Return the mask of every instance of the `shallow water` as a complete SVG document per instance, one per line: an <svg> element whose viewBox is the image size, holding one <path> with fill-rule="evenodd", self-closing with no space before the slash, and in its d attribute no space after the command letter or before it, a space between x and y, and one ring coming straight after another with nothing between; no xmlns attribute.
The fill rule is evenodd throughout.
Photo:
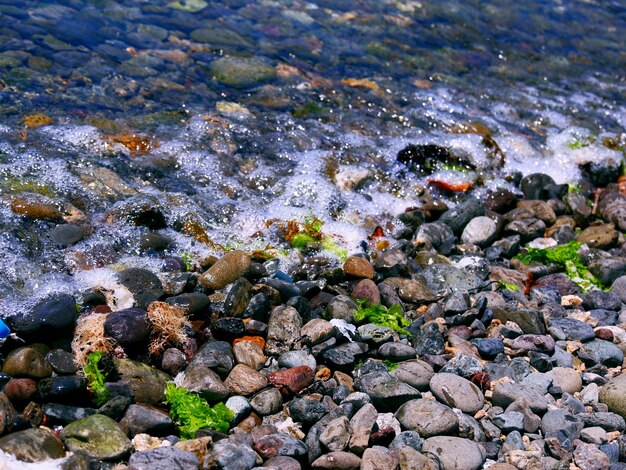
<svg viewBox="0 0 626 470"><path fill-rule="evenodd" d="M167 227L160 231L176 241L168 254L198 257L221 250L195 239L180 229L191 216L213 242L232 247L259 248L278 242L264 222L273 219L300 219L312 212L326 223L323 229L352 253L377 224L389 233L402 225L394 217L408 207L420 206L427 196L451 198L428 188L427 180L395 162L398 151L411 142L443 145L478 168L468 174L447 170L430 178L473 183L478 196L493 186L508 186L507 175L543 171L559 182L576 182L580 162L623 158L620 151L607 148L604 138L623 143L625 123L626 9L621 1L341 1L219 1L33 2L0 0L0 278L4 314L17 308L10 298L36 296L51 290L76 291L76 279L85 284L99 272L71 277L87 268L134 265L160 269L162 257L138 252L136 240L142 229L108 217L129 197L146 193L165 216ZM93 233L72 247L56 246L47 234L58 222L25 219L11 210L11 196L34 194L62 207L66 218L85 224ZM244 57L247 69L226 77L215 67L223 57ZM468 130L487 130L504 154L504 166L483 142L483 135ZM45 115L45 125L33 126L32 115ZM141 136L125 147L124 134ZM97 186L103 178L113 189ZM251 65L259 72L250 79Z"/></svg>

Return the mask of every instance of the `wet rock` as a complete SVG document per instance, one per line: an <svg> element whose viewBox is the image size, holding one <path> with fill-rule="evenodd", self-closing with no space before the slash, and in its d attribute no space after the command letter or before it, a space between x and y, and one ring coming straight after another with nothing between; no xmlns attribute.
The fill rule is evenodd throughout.
<svg viewBox="0 0 626 470"><path fill-rule="evenodd" d="M11 402L5 393L0 392L0 434L11 429L13 425L14 420L16 417L17 413Z"/></svg>
<svg viewBox="0 0 626 470"><path fill-rule="evenodd" d="M415 431L421 436L425 438L442 434L456 434L458 431L459 422L455 413L448 407L432 400L415 399L408 402L401 406L395 414L395 416L401 424L404 429Z"/></svg>
<svg viewBox="0 0 626 470"><path fill-rule="evenodd" d="M21 462L42 462L46 460L61 458L65 456L65 451L62 442L49 431L43 428L37 429L29 429L9 434L0 438L0 449L6 453L12 455Z"/></svg>
<svg viewBox="0 0 626 470"><path fill-rule="evenodd" d="M237 88L247 88L259 85L266 82L271 81L276 77L276 72L274 68L261 58L255 57L233 57L222 57L211 62L209 73L215 80L225 85Z"/></svg>
<svg viewBox="0 0 626 470"><path fill-rule="evenodd" d="M382 285L387 285L396 291L398 295L403 301L417 303L431 302L436 300L438 298L433 291L427 286L417 280L400 278L396 277L386 278Z"/></svg>
<svg viewBox="0 0 626 470"><path fill-rule="evenodd" d="M302 325L302 320L296 309L292 307L286 307L280 306L272 310L269 320L267 337L265 349L265 353L269 355L279 355L290 350L295 340L299 338Z"/></svg>
<svg viewBox="0 0 626 470"><path fill-rule="evenodd" d="M247 279L242 277L236 280L232 286L224 302L224 315L228 317L241 317L244 313L251 298L252 294L252 284Z"/></svg>
<svg viewBox="0 0 626 470"><path fill-rule="evenodd" d="M622 232L626 231L626 197L619 193L611 192L606 192L601 196L598 206L598 212L606 221L610 222L620 229Z"/></svg>
<svg viewBox="0 0 626 470"><path fill-rule="evenodd" d="M155 405L159 405L163 402L166 383L171 380L171 377L159 370L137 361L127 360L129 359L114 358L114 366L122 381L128 383L133 394L136 402Z"/></svg>
<svg viewBox="0 0 626 470"><path fill-rule="evenodd" d="M361 278L374 279L374 270L372 266L368 260L362 257L351 256L344 261L343 270L347 276L351 276L357 278Z"/></svg>
<svg viewBox="0 0 626 470"><path fill-rule="evenodd" d="M40 380L38 387L40 397L45 401L62 402L70 400L75 401L83 394L87 392L87 382L85 378L77 376L57 376Z"/></svg>
<svg viewBox="0 0 626 470"><path fill-rule="evenodd" d="M477 276L465 270L460 269L450 265L434 265L426 267L422 273L427 282L428 287L435 292L445 292L449 293L456 292L471 292L479 290L483 287L483 281Z"/></svg>
<svg viewBox="0 0 626 470"><path fill-rule="evenodd" d="M199 348L188 367L197 367L211 369L216 372L221 376L225 378L230 372L235 364L232 347L227 342L219 341L209 341Z"/></svg>
<svg viewBox="0 0 626 470"><path fill-rule="evenodd" d="M455 239L453 231L444 223L439 221L424 224L419 227L412 240L413 244L420 248L429 249L433 248L443 255L447 255L451 252Z"/></svg>
<svg viewBox="0 0 626 470"><path fill-rule="evenodd" d="M174 431L174 425L168 414L151 406L139 404L131 404L128 408L123 418L119 424L121 429L131 438L138 434L145 433L155 436L164 436Z"/></svg>
<svg viewBox="0 0 626 470"><path fill-rule="evenodd" d="M473 415L483 407L484 403L484 396L478 387L468 380L453 374L444 373L440 373L433 376L430 382L430 389L437 399L443 403L453 408L457 408L466 413Z"/></svg>
<svg viewBox="0 0 626 470"><path fill-rule="evenodd" d="M154 470L159 468L177 470L184 470L197 468L199 464L198 457L193 453L181 450L171 446L165 446L156 448L151 450L136 452L129 458L129 466L134 469L139 470Z"/></svg>
<svg viewBox="0 0 626 470"><path fill-rule="evenodd" d="M376 284L372 281L368 279L364 279L355 284L352 290L352 297L355 299L363 299L375 304L381 303L381 296L378 288Z"/></svg>
<svg viewBox="0 0 626 470"><path fill-rule="evenodd" d="M225 254L210 267L199 279L202 284L209 289L217 290L222 289L242 276L250 266L251 260L248 254L238 250L234 250Z"/></svg>
<svg viewBox="0 0 626 470"><path fill-rule="evenodd" d="M5 385L3 391L10 401L14 403L24 403L31 399L38 390L38 385L35 380L27 378L11 378Z"/></svg>
<svg viewBox="0 0 626 470"><path fill-rule="evenodd" d="M53 423L65 425L77 420L82 419L95 414L99 411L92 408L85 408L54 403L48 403L44 405L43 411L49 423Z"/></svg>
<svg viewBox="0 0 626 470"><path fill-rule="evenodd" d="M422 448L425 454L431 453L437 456L445 469L464 470L477 470L481 468L486 458L485 452L481 446L470 440L456 437L442 436L437 436L426 439Z"/></svg>
<svg viewBox="0 0 626 470"><path fill-rule="evenodd" d="M46 354L45 358L48 363L57 374L68 375L75 374L78 369L74 362L74 355L61 349L54 349Z"/></svg>
<svg viewBox="0 0 626 470"><path fill-rule="evenodd" d="M211 333L216 340L230 342L239 337L243 336L245 332L245 323L239 318L228 318L221 318L215 321L211 326Z"/></svg>
<svg viewBox="0 0 626 470"><path fill-rule="evenodd" d="M519 236L522 243L529 242L539 237L543 236L546 230L546 224L541 219L530 217L525 219L517 220L508 223L504 228L504 232L510 236L515 235Z"/></svg>
<svg viewBox="0 0 626 470"><path fill-rule="evenodd" d="M615 228L614 224L602 224L598 225L593 225L585 229L576 239L576 241L587 245L591 248L607 249L611 248L617 244L619 236L619 232Z"/></svg>
<svg viewBox="0 0 626 470"><path fill-rule="evenodd" d="M202 464L202 469L213 470L250 470L256 465L257 455L253 449L247 445L238 444L225 439L214 443L210 450L209 454L205 458Z"/></svg>
<svg viewBox="0 0 626 470"><path fill-rule="evenodd" d="M377 409L383 411L396 411L398 407L407 402L421 396L419 391L386 372L372 372L362 376L356 380L354 385L356 390L367 394L371 398L372 402Z"/></svg>
<svg viewBox="0 0 626 470"><path fill-rule="evenodd" d="M75 421L66 426L61 433L61 438L69 450L73 452L83 452L92 457L102 460L114 460L122 458L130 452L132 445L130 441L121 430L115 421L103 415L97 414Z"/></svg>
<svg viewBox="0 0 626 470"><path fill-rule="evenodd" d="M20 336L47 339L51 337L56 337L61 334L70 332L74 326L76 321L76 303L73 297L67 294L50 294L37 302L33 307L29 309L22 315L17 315L11 316L6 319L8 325L12 331Z"/></svg>
<svg viewBox="0 0 626 470"><path fill-rule="evenodd" d="M314 469L337 470L359 470L361 465L361 459L357 456L348 452L331 452L324 455L315 460L310 466Z"/></svg>
<svg viewBox="0 0 626 470"><path fill-rule="evenodd" d="M330 319L340 319L348 322L352 322L352 317L357 308L356 304L350 297L343 295L338 295L333 298L329 303L327 307L327 311Z"/></svg>
<svg viewBox="0 0 626 470"><path fill-rule="evenodd" d="M3 366L3 372L13 377L28 377L38 379L48 377L52 375L52 369L43 356L38 350L30 347L23 347L12 351L7 357Z"/></svg>
<svg viewBox="0 0 626 470"><path fill-rule="evenodd" d="M464 229L461 238L463 243L476 245L480 247L485 247L492 243L496 236L497 230L496 224L490 217L480 216L471 220Z"/></svg>
<svg viewBox="0 0 626 470"><path fill-rule="evenodd" d="M158 300L164 293L162 284L157 275L146 269L140 268L128 268L118 273L118 282L122 285L133 295L133 306L139 309L146 310L151 302Z"/></svg>
<svg viewBox="0 0 626 470"><path fill-rule="evenodd" d="M71 224L64 224L56 226L50 233L50 236L53 242L62 245L72 245L79 242L84 238L85 234L84 230L79 226Z"/></svg>
<svg viewBox="0 0 626 470"><path fill-rule="evenodd" d="M521 189L526 199L534 200L541 199L546 199L549 187L555 184L554 180L548 175L540 173L534 173L525 176L521 181L520 184Z"/></svg>
<svg viewBox="0 0 626 470"><path fill-rule="evenodd" d="M194 315L205 311L209 304L208 296L202 293L196 292L186 293L167 298L165 302L169 304L183 308L188 315Z"/></svg>
<svg viewBox="0 0 626 470"><path fill-rule="evenodd" d="M269 388L258 393L250 400L250 404L253 410L260 416L268 416L277 413L281 410L283 402L281 392L274 388Z"/></svg>
<svg viewBox="0 0 626 470"><path fill-rule="evenodd" d="M146 311L138 308L129 308L109 313L104 323L104 331L107 336L113 339L123 346L133 346L146 341L150 333L150 329Z"/></svg>
<svg viewBox="0 0 626 470"><path fill-rule="evenodd" d="M452 231L456 234L460 234L468 223L473 219L484 215L484 206L482 202L475 198L468 198L468 199L445 212L439 219L439 221L449 226Z"/></svg>
<svg viewBox="0 0 626 470"><path fill-rule="evenodd" d="M169 374L174 376L183 370L188 364L186 355L178 349L174 348L169 348L164 351L161 364L161 369Z"/></svg>
<svg viewBox="0 0 626 470"><path fill-rule="evenodd" d="M331 368L346 372L349 372L353 369L355 362L366 354L369 348L365 343L357 342L343 343L340 346L328 349L321 355L327 365Z"/></svg>

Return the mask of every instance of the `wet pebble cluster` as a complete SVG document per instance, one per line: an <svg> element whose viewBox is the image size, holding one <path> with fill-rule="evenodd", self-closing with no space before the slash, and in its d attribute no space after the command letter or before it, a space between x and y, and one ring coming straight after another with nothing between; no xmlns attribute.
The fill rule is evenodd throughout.
<svg viewBox="0 0 626 470"><path fill-rule="evenodd" d="M236 250L200 261L189 271L184 260L170 256L160 272L134 267L124 269L80 297L55 291L41 298L24 313L4 319L21 341L8 337L3 347L0 402L0 449L27 463L59 458L61 468L198 469L306 468L325 469L570 469L626 468L626 374L622 374L626 341L626 256L623 232L626 228L626 197L611 183L593 199L537 173L518 179L517 191L493 190L482 200L467 195L450 209L435 203L401 213L395 236L364 241L365 251L352 255L338 265L318 252L306 250L285 270L277 259L264 260L259 253ZM228 434L202 427L192 440L182 440L164 402L166 385L172 381L212 403L223 402L234 413ZM581 243L577 256L605 289L589 288L555 264L523 263L514 256L531 248L546 249L574 241ZM81 367L85 352L103 350L109 399L98 407ZM403 330L354 318L357 310L373 303L400 310L408 322ZM135 223L153 225L142 243L161 244L156 211L147 217L145 211L136 213ZM86 235L70 224L54 227L51 236L68 244ZM167 321L179 320L169 331Z"/></svg>

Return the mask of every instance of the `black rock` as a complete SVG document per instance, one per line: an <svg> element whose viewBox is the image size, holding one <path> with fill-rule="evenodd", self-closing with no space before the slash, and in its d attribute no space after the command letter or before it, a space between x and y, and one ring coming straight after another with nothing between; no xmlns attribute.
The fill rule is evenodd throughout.
<svg viewBox="0 0 626 470"><path fill-rule="evenodd" d="M85 378L77 376L59 376L40 380L38 386L39 394L44 401L55 402L63 402L68 401L74 403L79 402L82 395L87 399L87 383Z"/></svg>
<svg viewBox="0 0 626 470"><path fill-rule="evenodd" d="M541 199L549 199L550 194L548 192L549 187L555 185L555 181L548 175L540 173L533 173L535 174L530 174L522 178L520 185L525 198L526 199L534 200Z"/></svg>
<svg viewBox="0 0 626 470"><path fill-rule="evenodd" d="M65 294L51 294L37 302L32 309L29 310L22 315L15 315L7 318L6 321L11 330L19 336L52 339L63 333L71 332L75 324L77 311L75 300L71 295Z"/></svg>
<svg viewBox="0 0 626 470"><path fill-rule="evenodd" d="M590 341L596 337L593 328L589 325L576 319L566 318L553 318L548 321L550 325L549 330L555 339L567 340Z"/></svg>
<svg viewBox="0 0 626 470"><path fill-rule="evenodd" d="M612 292L607 292L600 290L593 290L586 293L582 296L583 301L582 305L587 310L601 309L615 311L621 310L622 306L622 302L618 296Z"/></svg>
<svg viewBox="0 0 626 470"><path fill-rule="evenodd" d="M166 298L166 303L185 309L188 315L196 315L205 311L209 305L210 302L208 296L202 293L196 292L185 293L172 297Z"/></svg>
<svg viewBox="0 0 626 470"><path fill-rule="evenodd" d="M54 349L46 354L45 358L56 374L69 375L76 373L78 369L74 361L74 355L61 349Z"/></svg>
<svg viewBox="0 0 626 470"><path fill-rule="evenodd" d="M50 233L50 236L53 242L62 245L72 245L79 242L83 239L85 235L84 230L80 226L69 224L64 224L56 226Z"/></svg>
<svg viewBox="0 0 626 470"><path fill-rule="evenodd" d="M251 298L252 288L252 284L247 279L242 277L237 280L232 286L224 302L224 314L229 317L241 317L246 309Z"/></svg>
<svg viewBox="0 0 626 470"><path fill-rule="evenodd" d="M252 318L256 320L263 321L267 321L271 309L271 305L268 297L263 293L258 293L252 297L248 303L246 310L243 316L247 318Z"/></svg>
<svg viewBox="0 0 626 470"><path fill-rule="evenodd" d="M134 295L134 307L146 310L150 303L160 298L164 293L162 283L156 275L147 269L137 268L129 268L118 273L118 281L127 288Z"/></svg>
<svg viewBox="0 0 626 470"><path fill-rule="evenodd" d="M137 308L129 308L116 311L108 314L104 324L104 330L106 335L114 339L123 346L130 346L137 345L147 340L150 332L147 314L144 310Z"/></svg>
<svg viewBox="0 0 626 470"><path fill-rule="evenodd" d="M455 235L459 235L470 221L475 218L485 214L484 204L479 200L475 198L468 198L468 199L442 214L438 221L449 226L452 231Z"/></svg>
<svg viewBox="0 0 626 470"><path fill-rule="evenodd" d="M474 342L481 356L486 359L491 359L495 358L499 354L504 353L504 346L503 342L499 339L495 338L487 338L489 339L484 339Z"/></svg>
<svg viewBox="0 0 626 470"><path fill-rule="evenodd" d="M222 318L215 321L211 326L211 332L214 338L221 341L231 342L236 338L243 336L245 332L245 323L239 318L234 318L231 317L227 318Z"/></svg>
<svg viewBox="0 0 626 470"><path fill-rule="evenodd" d="M44 414L51 424L59 424L64 425L83 418L96 414L98 411L91 408L84 408L59 404L53 403L48 403L44 405Z"/></svg>
<svg viewBox="0 0 626 470"><path fill-rule="evenodd" d="M310 425L315 423L324 417L329 411L329 407L324 403L319 401L307 399L293 399L289 405L289 411L290 415L294 421L301 422L307 425Z"/></svg>

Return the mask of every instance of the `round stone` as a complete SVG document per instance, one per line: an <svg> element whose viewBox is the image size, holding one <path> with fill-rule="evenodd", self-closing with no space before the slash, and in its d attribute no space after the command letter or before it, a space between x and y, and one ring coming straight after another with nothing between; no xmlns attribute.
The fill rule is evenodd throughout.
<svg viewBox="0 0 626 470"><path fill-rule="evenodd" d="M477 386L465 378L449 373L440 373L434 375L430 381L430 389L437 399L448 406L459 409L465 413L473 415L483 407L484 403L484 398L483 394Z"/></svg>
<svg viewBox="0 0 626 470"><path fill-rule="evenodd" d="M395 416L401 424L404 429L416 431L422 437L429 437L444 434L455 434L458 430L459 422L457 416L449 407L437 402L431 400L417 399L404 403L396 413Z"/></svg>
<svg viewBox="0 0 626 470"><path fill-rule="evenodd" d="M372 266L368 260L362 257L352 256L344 261L343 269L346 275L358 278L362 278L373 279L374 275L374 270Z"/></svg>
<svg viewBox="0 0 626 470"><path fill-rule="evenodd" d="M495 238L497 230L496 224L491 218L484 216L480 216L471 220L465 227L461 236L462 243L473 244L482 247L489 245Z"/></svg>
<svg viewBox="0 0 626 470"><path fill-rule="evenodd" d="M437 455L442 464L443 468L447 470L477 470L481 468L486 458L485 450L477 443L468 439L446 436L437 436L426 439L422 447L422 451L425 455L431 453Z"/></svg>

